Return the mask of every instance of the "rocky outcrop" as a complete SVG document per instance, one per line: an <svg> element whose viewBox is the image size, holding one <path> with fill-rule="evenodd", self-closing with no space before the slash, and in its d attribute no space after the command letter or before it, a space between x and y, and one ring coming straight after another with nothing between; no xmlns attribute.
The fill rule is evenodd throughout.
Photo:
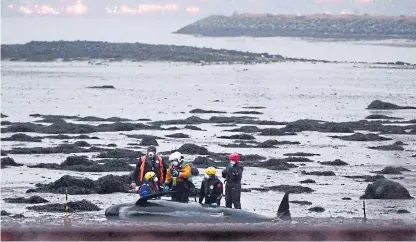
<svg viewBox="0 0 416 242"><path fill-rule="evenodd" d="M34 137L21 133L16 133L18 134L13 134L12 136L5 138L1 138L1 141L12 141L29 142L41 142L42 140L42 138L38 137Z"/></svg>
<svg viewBox="0 0 416 242"><path fill-rule="evenodd" d="M13 158L8 157L4 157L2 158L1 159L1 169L6 168L10 166L23 166L23 164L17 163L15 162Z"/></svg>
<svg viewBox="0 0 416 242"><path fill-rule="evenodd" d="M188 113L197 114L223 114L227 112L222 111L208 110L198 109L194 109L192 110Z"/></svg>
<svg viewBox="0 0 416 242"><path fill-rule="evenodd" d="M218 138L222 139L226 139L243 140L255 140L255 137L251 135L245 134L235 134L237 135L225 136L218 136Z"/></svg>
<svg viewBox="0 0 416 242"><path fill-rule="evenodd" d="M307 210L314 212L323 212L326 210L322 207L318 206L310 208Z"/></svg>
<svg viewBox="0 0 416 242"><path fill-rule="evenodd" d="M369 134L356 133L355 134L348 136L329 136L332 138L336 138L347 141L378 141L393 140L390 138L384 137L377 134L367 133Z"/></svg>
<svg viewBox="0 0 416 242"><path fill-rule="evenodd" d="M320 164L324 165L335 166L344 166L349 165L349 164L339 159L335 159L337 160L331 161L320 162Z"/></svg>
<svg viewBox="0 0 416 242"><path fill-rule="evenodd" d="M410 170L403 167L398 167L388 166L384 168L380 171L376 171L375 173L382 174L402 174L402 171L410 171Z"/></svg>
<svg viewBox="0 0 416 242"><path fill-rule="evenodd" d="M196 126L192 125L187 125L183 128L196 131L201 131L204 130Z"/></svg>
<svg viewBox="0 0 416 242"><path fill-rule="evenodd" d="M95 89L114 89L116 88L112 85L104 85L100 86L90 86L86 88Z"/></svg>
<svg viewBox="0 0 416 242"><path fill-rule="evenodd" d="M412 199L412 198L408 190L399 183L391 180L385 179L380 179L371 184L368 185L364 193L365 194L360 197L360 199Z"/></svg>
<svg viewBox="0 0 416 242"><path fill-rule="evenodd" d="M365 182L374 182L378 180L386 178L382 175L377 175L373 176L367 175L356 175L354 176L343 176L347 178L357 179L361 179Z"/></svg>
<svg viewBox="0 0 416 242"><path fill-rule="evenodd" d="M66 154L75 153L79 153L98 152L107 149L96 147L84 148L88 147L88 143L80 142L79 141L72 144L62 144L55 147L46 147L18 148L14 148L11 150L4 151L8 154L48 154L61 153Z"/></svg>
<svg viewBox="0 0 416 242"><path fill-rule="evenodd" d="M386 151L404 151L404 148L402 147L402 143L394 142L396 143L394 143L390 145L385 145L379 146L367 147L370 149Z"/></svg>
<svg viewBox="0 0 416 242"><path fill-rule="evenodd" d="M372 114L374 115L370 115L365 118L366 119L371 119L369 120L376 119L380 119L393 120L397 120L402 119L404 118L393 117L384 115L376 114Z"/></svg>
<svg viewBox="0 0 416 242"><path fill-rule="evenodd" d="M305 179L307 180L303 180L298 183L315 183L317 182L311 179Z"/></svg>
<svg viewBox="0 0 416 242"><path fill-rule="evenodd" d="M173 33L181 34L198 35L213 37L234 37L241 36L264 37L301 37L351 39L370 39L374 38L389 39L393 38L416 39L416 18L412 17L391 17L387 18L372 16L353 15L340 17L331 15L322 14L318 14L302 16L291 15L253 14L234 14L230 16L212 15L188 25Z"/></svg>
<svg viewBox="0 0 416 242"><path fill-rule="evenodd" d="M404 109L416 109L416 107L408 106L400 106L392 103L380 101L381 100L376 100L372 102L371 102L367 108L367 109L374 110L387 110Z"/></svg>
<svg viewBox="0 0 416 242"><path fill-rule="evenodd" d="M5 202L10 203L23 203L32 204L45 203L49 202L49 201L39 196L32 196L28 198L21 197L13 198L7 198L3 199Z"/></svg>
<svg viewBox="0 0 416 242"><path fill-rule="evenodd" d="M186 134L180 133L173 133L175 134L166 135L164 136L171 138L190 138L190 136Z"/></svg>
<svg viewBox="0 0 416 242"><path fill-rule="evenodd" d="M310 193L316 191L308 187L299 186L285 185L279 185L277 186L272 186L257 188L250 188L250 190L261 191L274 191L294 193L298 194L303 193Z"/></svg>
<svg viewBox="0 0 416 242"><path fill-rule="evenodd" d="M142 152L138 151L131 150L125 149L120 149L116 148L116 149L107 150L102 152L97 155L97 158L138 158L144 155Z"/></svg>
<svg viewBox="0 0 416 242"><path fill-rule="evenodd" d="M297 152L295 153L287 153L282 155L285 156L299 156L303 157L316 156L320 156L320 154L309 153L301 152Z"/></svg>
<svg viewBox="0 0 416 242"><path fill-rule="evenodd" d="M217 167L223 167L227 166L228 162L226 161L221 161L217 162L212 159L209 158L209 157L197 156L192 163L195 166L201 168L206 168L210 166Z"/></svg>
<svg viewBox="0 0 416 242"><path fill-rule="evenodd" d="M292 168L296 168L297 166L293 164L288 163L285 161L281 159L270 159L268 160L263 162L259 162L251 164L250 165L250 166L266 168L272 170L288 170Z"/></svg>
<svg viewBox="0 0 416 242"><path fill-rule="evenodd" d="M289 201L290 203L302 205L312 205L312 202L307 201L303 201L293 200L294 201Z"/></svg>
<svg viewBox="0 0 416 242"><path fill-rule="evenodd" d="M336 176L336 174L332 171L312 171L310 172L302 171L301 174L306 175L324 176Z"/></svg>
<svg viewBox="0 0 416 242"><path fill-rule="evenodd" d="M236 111L238 112L233 112L233 114L238 114L253 115L258 115L263 114L262 112L254 111Z"/></svg>
<svg viewBox="0 0 416 242"><path fill-rule="evenodd" d="M96 205L87 200L84 199L80 201L71 201L67 203L68 208L70 212L74 213L78 212L91 211L100 211L101 209ZM27 209L36 211L41 212L65 212L65 204L53 203L52 204L40 205L33 206L27 207Z"/></svg>
<svg viewBox="0 0 416 242"><path fill-rule="evenodd" d="M180 152L184 154L197 155L207 155L209 154L209 150L208 152L207 148L193 144L187 143L183 145L177 150Z"/></svg>

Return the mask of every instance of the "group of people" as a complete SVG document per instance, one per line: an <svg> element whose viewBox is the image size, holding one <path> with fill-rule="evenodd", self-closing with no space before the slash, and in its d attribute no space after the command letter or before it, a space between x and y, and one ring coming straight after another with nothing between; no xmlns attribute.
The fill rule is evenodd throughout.
<svg viewBox="0 0 416 242"><path fill-rule="evenodd" d="M133 178L132 188L138 188L138 192L141 197L146 197L166 191L172 191L171 197L173 201L184 202L189 202L190 190L195 187L192 181L193 174L191 164L185 160L183 155L179 152L175 152L170 155L167 162L161 156L156 154L156 147L150 146L147 150L146 154L140 158L132 174ZM225 180L222 182L217 175L217 169L214 167L209 167L205 169L205 175L200 187L199 198L199 203L204 203L212 207L220 206L223 195L225 182L225 195L226 207L241 209L241 204L240 200L241 194L241 184L243 169L244 169L240 161L240 155L237 153L233 153L228 156L229 162L227 167L222 170L222 176Z"/></svg>

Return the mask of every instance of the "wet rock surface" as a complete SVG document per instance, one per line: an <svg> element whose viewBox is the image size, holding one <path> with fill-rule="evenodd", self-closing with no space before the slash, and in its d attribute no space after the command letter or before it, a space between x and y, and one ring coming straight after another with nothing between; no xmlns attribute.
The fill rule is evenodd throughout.
<svg viewBox="0 0 416 242"><path fill-rule="evenodd" d="M396 120L402 119L404 118L393 117L385 115L375 114L371 115L370 115L365 118L366 119L381 119Z"/></svg>
<svg viewBox="0 0 416 242"><path fill-rule="evenodd" d="M144 153L137 151L126 149L120 149L116 148L116 149L107 150L102 152L97 155L97 158L138 158L144 155Z"/></svg>
<svg viewBox="0 0 416 242"><path fill-rule="evenodd" d="M184 154L197 155L208 155L209 153L207 148L193 144L187 143L183 145L177 150L180 152Z"/></svg>
<svg viewBox="0 0 416 242"><path fill-rule="evenodd" d="M316 191L308 187L301 186L283 185L279 185L277 186L272 186L257 188L249 188L252 190L265 192L268 191L274 191L294 193L298 194L303 193L310 193Z"/></svg>
<svg viewBox="0 0 416 242"><path fill-rule="evenodd" d="M115 89L115 87L111 85L105 85L101 86L90 86L86 88L95 89Z"/></svg>
<svg viewBox="0 0 416 242"><path fill-rule="evenodd" d="M376 171L375 173L382 174L402 174L402 170L403 171L409 172L411 170L402 167L398 167L388 166L384 168L380 171Z"/></svg>
<svg viewBox="0 0 416 242"><path fill-rule="evenodd" d="M369 175L355 175L353 176L343 176L347 178L358 179L363 179L364 182L374 182L378 180L386 178L382 175L377 175L373 176Z"/></svg>
<svg viewBox="0 0 416 242"><path fill-rule="evenodd" d="M186 134L182 133L176 133L174 134L166 135L166 137L173 138L190 138L190 136Z"/></svg>
<svg viewBox="0 0 416 242"><path fill-rule="evenodd" d="M173 33L182 34L199 35L213 37L234 37L241 36L264 37L301 37L324 38L332 38L347 39L351 38L368 39L376 38L385 39L395 38L414 39L416 35L415 18L405 18L395 17L385 18L374 16L364 16L352 15L341 18L329 15L317 15L295 16L264 14L251 15L249 14L235 14L230 16L212 15L207 17L186 26Z"/></svg>
<svg viewBox="0 0 416 242"><path fill-rule="evenodd" d="M61 153L65 154L76 153L81 153L98 152L107 149L96 147L95 146L88 148L84 147L88 147L88 143L80 142L76 142L73 144L62 144L55 147L44 147L22 148L14 148L11 150L4 151L8 154L48 154Z"/></svg>
<svg viewBox="0 0 416 242"><path fill-rule="evenodd" d="M364 195L360 196L360 199L412 199L411 194L410 196L409 192L404 186L397 182L387 179L380 179L371 184L368 185L364 193Z"/></svg>
<svg viewBox="0 0 416 242"><path fill-rule="evenodd" d="M236 111L238 112L233 112L233 114L238 114L253 115L259 115L264 113L257 111Z"/></svg>
<svg viewBox="0 0 416 242"><path fill-rule="evenodd" d="M349 165L349 164L339 159L335 159L337 160L331 161L320 162L320 164L324 165L335 166L344 166Z"/></svg>
<svg viewBox="0 0 416 242"><path fill-rule="evenodd" d="M287 162L283 159L270 159L268 160L263 162L259 162L253 163L247 166L250 166L266 168L272 170L289 170L289 169L298 167L297 165L291 164Z"/></svg>
<svg viewBox="0 0 416 242"><path fill-rule="evenodd" d="M76 202L71 201L67 203L70 212L75 212L94 211L98 211L102 210L98 206L87 200L84 199L80 201L74 201ZM53 203L52 204L40 205L33 206L27 207L27 209L36 211L41 212L65 212L65 204Z"/></svg>
<svg viewBox="0 0 416 242"><path fill-rule="evenodd" d="M6 138L2 138L1 141L12 141L29 142L41 142L42 140L42 139L38 137L34 137L21 133L16 133L18 134L14 134L11 136Z"/></svg>
<svg viewBox="0 0 416 242"><path fill-rule="evenodd" d="M311 179L305 179L307 180L303 180L298 183L315 183L317 182Z"/></svg>
<svg viewBox="0 0 416 242"><path fill-rule="evenodd" d="M312 171L310 172L302 171L301 174L306 175L324 176L336 176L336 174L332 171Z"/></svg>
<svg viewBox="0 0 416 242"><path fill-rule="evenodd" d="M49 202L49 201L39 196L32 196L28 198L21 197L13 198L7 198L3 199L5 202L10 203L23 203L32 204L45 203Z"/></svg>
<svg viewBox="0 0 416 242"><path fill-rule="evenodd" d="M15 162L13 158L9 157L4 157L2 158L1 159L1 169L6 168L10 166L23 166L23 164L17 163Z"/></svg>
<svg viewBox="0 0 416 242"><path fill-rule="evenodd" d="M192 110L188 113L207 114L223 114L227 112L222 111L208 110L198 109L194 109Z"/></svg>
<svg viewBox="0 0 416 242"><path fill-rule="evenodd" d="M125 193L129 191L129 183L132 178L128 175L120 176L108 175L101 177L96 181L86 178L78 178L66 175L56 181L48 184L36 184L36 189L29 189L26 193L38 192L45 193L65 194L67 188L68 194L73 195L101 194L107 194L119 192Z"/></svg>
<svg viewBox="0 0 416 242"><path fill-rule="evenodd" d="M243 140L255 140L255 137L251 135L245 134L236 134L238 135L224 136L218 136L219 139L226 139Z"/></svg>
<svg viewBox="0 0 416 242"><path fill-rule="evenodd" d="M355 134L348 136L329 136L332 138L336 138L347 141L377 141L392 140L391 138L380 136L377 134L367 133L369 134L356 133Z"/></svg>
<svg viewBox="0 0 416 242"><path fill-rule="evenodd" d="M293 201L289 201L289 203L297 204L302 205L312 205L312 202L306 201L301 201L295 200Z"/></svg>
<svg viewBox="0 0 416 242"><path fill-rule="evenodd" d="M192 125L187 125L183 128L196 131L201 131L204 130L196 126Z"/></svg>
<svg viewBox="0 0 416 242"><path fill-rule="evenodd" d="M295 153L286 153L282 155L285 156L298 156L303 157L316 156L320 156L320 154L307 153L303 152L297 152Z"/></svg>
<svg viewBox="0 0 416 242"><path fill-rule="evenodd" d="M324 212L325 210L325 209L319 206L314 207L310 208L307 210L314 212Z"/></svg>
<svg viewBox="0 0 416 242"><path fill-rule="evenodd" d="M410 213L408 210L404 209L401 209L397 210L397 213L401 214L405 214Z"/></svg>
<svg viewBox="0 0 416 242"><path fill-rule="evenodd" d="M370 149L386 151L404 151L404 149L400 144L394 143L395 144L387 145L377 146L367 147Z"/></svg>
<svg viewBox="0 0 416 242"><path fill-rule="evenodd" d="M387 110L404 109L416 109L416 107L408 106L401 106L391 103L378 100L375 100L368 105L367 109L374 110Z"/></svg>

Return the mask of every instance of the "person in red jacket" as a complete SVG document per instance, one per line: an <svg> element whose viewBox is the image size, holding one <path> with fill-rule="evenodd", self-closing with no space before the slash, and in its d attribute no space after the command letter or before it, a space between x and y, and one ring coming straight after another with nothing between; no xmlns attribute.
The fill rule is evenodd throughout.
<svg viewBox="0 0 416 242"><path fill-rule="evenodd" d="M226 207L231 208L233 204L235 209L241 209L241 204L240 200L241 194L241 186L242 174L244 169L240 162L240 155L237 153L233 153L228 156L230 162L228 166L222 172L222 177L225 178L225 193Z"/></svg>

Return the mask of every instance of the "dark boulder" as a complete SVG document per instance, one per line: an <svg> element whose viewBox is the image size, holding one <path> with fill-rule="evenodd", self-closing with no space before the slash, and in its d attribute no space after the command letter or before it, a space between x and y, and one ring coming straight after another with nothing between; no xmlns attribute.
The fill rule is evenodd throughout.
<svg viewBox="0 0 416 242"><path fill-rule="evenodd" d="M297 141L283 141L271 140L267 140L263 142L262 142L257 145L257 148L275 148L276 145L297 145L301 143Z"/></svg>
<svg viewBox="0 0 416 242"><path fill-rule="evenodd" d="M100 86L90 86L86 88L95 89L114 89L116 88L112 85L104 85Z"/></svg>
<svg viewBox="0 0 416 242"><path fill-rule="evenodd" d="M226 139L243 140L255 140L255 137L251 135L247 134L236 134L238 135L224 136L218 136L218 138L222 139Z"/></svg>
<svg viewBox="0 0 416 242"><path fill-rule="evenodd" d="M131 150L125 149L112 149L110 150L104 151L98 154L97 157L98 158L138 158L144 155L142 152L138 151Z"/></svg>
<svg viewBox="0 0 416 242"><path fill-rule="evenodd" d="M225 131L229 132L233 132L250 133L255 133L261 131L259 130L261 129L256 126L243 126L235 129L227 130Z"/></svg>
<svg viewBox="0 0 416 242"><path fill-rule="evenodd" d="M398 167L388 166L384 168L380 171L376 171L375 173L382 174L402 174L402 171L409 171L411 170L402 167Z"/></svg>
<svg viewBox="0 0 416 242"><path fill-rule="evenodd" d="M307 180L303 180L298 183L300 183L304 184L305 183L316 183L314 180L310 179L305 179Z"/></svg>
<svg viewBox="0 0 416 242"><path fill-rule="evenodd" d="M241 108L248 109L264 109L267 107L259 106L245 106Z"/></svg>
<svg viewBox="0 0 416 242"><path fill-rule="evenodd" d="M1 210L1 216L9 216L12 214L4 210Z"/></svg>
<svg viewBox="0 0 416 242"><path fill-rule="evenodd" d="M374 147L367 147L370 149L386 151L404 151L404 148L402 146L395 143L391 145L376 146Z"/></svg>
<svg viewBox="0 0 416 242"><path fill-rule="evenodd" d="M1 169L6 168L10 166L23 166L23 164L17 163L15 162L13 158L8 157L4 157L2 158L1 159Z"/></svg>
<svg viewBox="0 0 416 242"><path fill-rule="evenodd" d="M297 152L295 153L287 153L282 155L287 156L299 156L304 157L309 156L307 157L312 156L320 156L320 154L307 153L303 152Z"/></svg>
<svg viewBox="0 0 416 242"><path fill-rule="evenodd" d="M180 133L174 133L176 134L165 135L166 137L173 138L190 138L190 136L186 134Z"/></svg>
<svg viewBox="0 0 416 242"><path fill-rule="evenodd" d="M141 146L159 146L159 145L156 139L152 137L143 137L140 143L138 144Z"/></svg>
<svg viewBox="0 0 416 242"><path fill-rule="evenodd" d="M194 166L202 168L206 168L210 166L217 167L222 167L226 166L228 162L225 161L221 162L216 162L212 159L208 158L209 157L197 156L192 163Z"/></svg>
<svg viewBox="0 0 416 242"><path fill-rule="evenodd" d="M367 108L367 109L378 110L386 110L403 109L416 109L416 107L406 106L401 106L387 102L385 102L378 100L374 100L376 101L371 102Z"/></svg>
<svg viewBox="0 0 416 242"><path fill-rule="evenodd" d="M23 133L16 133L18 134L14 134L11 136L6 138L2 138L1 141L12 141L29 142L41 142L42 140L42 139L38 137L34 137L27 135Z"/></svg>
<svg viewBox="0 0 416 242"><path fill-rule="evenodd" d="M332 171L314 171L310 172L302 171L301 174L306 175L324 176L336 176L336 174Z"/></svg>
<svg viewBox="0 0 416 242"><path fill-rule="evenodd" d="M382 175L371 176L369 175L357 175L353 176L343 176L347 178L358 179L363 179L365 183L366 182L374 182L380 179L384 179L385 177Z"/></svg>
<svg viewBox="0 0 416 242"><path fill-rule="evenodd" d="M343 197L342 200L353 200L351 198L347 197Z"/></svg>
<svg viewBox="0 0 416 242"><path fill-rule="evenodd" d="M310 193L316 191L308 187L299 186L287 185L279 185L277 186L273 186L257 188L251 188L251 190L261 191L265 192L266 191L274 191L294 193L300 194L301 193Z"/></svg>
<svg viewBox="0 0 416 242"><path fill-rule="evenodd" d="M96 205L87 200L84 199L80 201L74 201L76 202L71 201L67 203L68 209L69 207L69 212L76 213L76 212L93 211L100 211L101 209ZM36 211L41 212L65 212L65 204L53 203L52 204L40 205L33 206L27 207L27 209Z"/></svg>
<svg viewBox="0 0 416 242"><path fill-rule="evenodd" d="M65 161L61 163L61 166L69 166L82 165L86 166L93 165L93 162L89 160L87 156L68 156Z"/></svg>
<svg viewBox="0 0 416 242"><path fill-rule="evenodd" d="M320 162L320 164L324 165L335 166L344 166L349 165L349 164L339 159L335 159L337 160L331 161Z"/></svg>
<svg viewBox="0 0 416 242"><path fill-rule="evenodd" d="M399 183L391 180L385 179L380 179L371 184L368 185L364 193L365 194L360 197L360 199L412 199L412 198L408 190Z"/></svg>
<svg viewBox="0 0 416 242"><path fill-rule="evenodd" d="M312 202L306 201L301 201L293 200L295 201L290 201L290 203L292 203L302 205L312 205Z"/></svg>
<svg viewBox="0 0 416 242"><path fill-rule="evenodd" d="M371 119L369 120L376 119L380 119L393 120L397 120L402 119L404 118L392 117L384 115L373 114L375 115L370 115L365 118L366 119Z"/></svg>
<svg viewBox="0 0 416 242"><path fill-rule="evenodd" d="M332 138L336 138L347 141L379 141L392 140L391 138L380 136L377 134L367 133L369 134L356 133L349 136L329 136Z"/></svg>
<svg viewBox="0 0 416 242"><path fill-rule="evenodd" d="M117 147L117 144L113 143L111 143L106 145L109 147Z"/></svg>
<svg viewBox="0 0 416 242"><path fill-rule="evenodd" d="M266 158L266 157L256 154L250 154L244 155L240 154L240 160L243 161L248 161L246 162L254 161L258 161L265 160ZM230 154L227 154L227 158L228 156Z"/></svg>
<svg viewBox="0 0 416 242"><path fill-rule="evenodd" d="M287 157L280 160L282 160L288 162L302 162L300 163L309 162L314 162L314 161L308 158L304 157Z"/></svg>
<svg viewBox="0 0 416 242"><path fill-rule="evenodd" d="M190 113L194 113L207 114L223 114L227 112L221 111L208 110L198 109L194 109L190 111Z"/></svg>
<svg viewBox="0 0 416 242"><path fill-rule="evenodd" d="M198 131L201 131L204 130L196 126L192 125L186 125L184 128L186 129Z"/></svg>
<svg viewBox="0 0 416 242"><path fill-rule="evenodd" d="M314 212L324 212L325 210L325 209L319 206L314 207L310 208L307 210Z"/></svg>
<svg viewBox="0 0 416 242"><path fill-rule="evenodd" d="M207 155L209 154L208 150L204 147L193 144L187 143L183 145L177 150L180 152L184 154L195 155Z"/></svg>
<svg viewBox="0 0 416 242"><path fill-rule="evenodd" d="M162 137L152 135L142 134L126 134L127 137L137 139L165 139Z"/></svg>
<svg viewBox="0 0 416 242"><path fill-rule="evenodd" d="M40 164L33 165L29 165L26 167L31 168L38 168L55 169L60 169L61 167L62 166L56 163L38 163Z"/></svg>
<svg viewBox="0 0 416 242"><path fill-rule="evenodd" d="M401 209L397 210L397 213L400 214L405 214L410 213L408 210L404 209Z"/></svg>
<svg viewBox="0 0 416 242"><path fill-rule="evenodd" d="M238 114L253 115L258 115L263 114L262 112L254 111L236 111L238 112L233 112L233 114Z"/></svg>
<svg viewBox="0 0 416 242"><path fill-rule="evenodd" d="M84 141L77 141L73 144L76 146L81 147L90 147L91 146L88 142Z"/></svg>
<svg viewBox="0 0 416 242"><path fill-rule="evenodd" d="M272 128L264 128L266 129L261 129L259 135L264 136L281 136L292 135L296 135L296 133L294 132L286 132L286 131L282 129Z"/></svg>
<svg viewBox="0 0 416 242"><path fill-rule="evenodd" d="M5 198L4 201L8 203L23 203L32 204L45 203L49 202L49 201L39 196L32 196L28 198L21 197L13 198Z"/></svg>
<svg viewBox="0 0 416 242"><path fill-rule="evenodd" d="M7 118L9 116L7 115L6 115L2 113L0 114L1 118Z"/></svg>
<svg viewBox="0 0 416 242"><path fill-rule="evenodd" d="M290 170L288 169L293 168L297 167L296 165L288 163L287 162L280 159L270 159L263 162L258 162L251 165L252 166L266 168L272 170Z"/></svg>

